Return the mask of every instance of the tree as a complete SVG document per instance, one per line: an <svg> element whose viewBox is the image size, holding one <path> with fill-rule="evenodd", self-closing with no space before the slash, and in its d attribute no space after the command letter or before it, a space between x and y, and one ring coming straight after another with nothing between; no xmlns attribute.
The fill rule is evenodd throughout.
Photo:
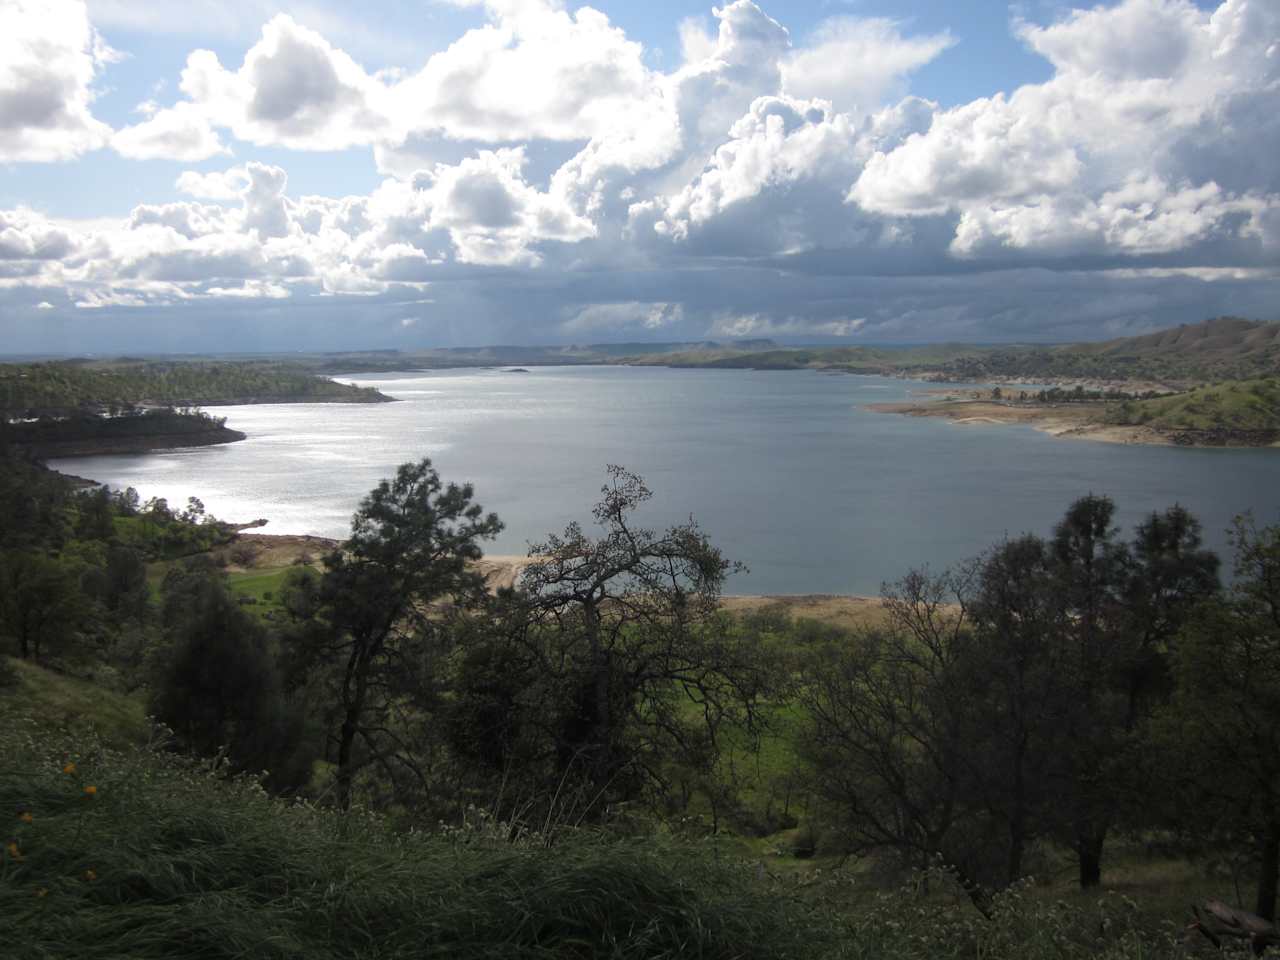
<svg viewBox="0 0 1280 960"><path fill-rule="evenodd" d="M530 548L531 562L510 601L506 641L524 652L498 654L472 664L477 679L493 678L495 663L523 664L534 682L516 693L529 720L538 724L553 747L544 771L554 783L579 785L594 801L631 799L649 787L665 797L677 768L706 775L716 764L718 732L729 719L750 730L768 678L751 644L732 638L717 614L720 591L727 573L740 568L723 557L692 520L658 532L636 524L634 514L652 495L641 478L618 466L611 466L593 515L600 535L591 537L576 523Z"/></svg>
<svg viewBox="0 0 1280 960"><path fill-rule="evenodd" d="M1174 668L1175 694L1154 722L1155 769L1172 788L1167 792L1181 801L1181 824L1190 832L1231 844L1243 839L1257 850L1258 866L1255 913L1271 921L1276 918L1277 887L1280 882L1280 525L1259 530L1250 520L1238 519L1233 530L1235 582L1225 596L1202 603L1180 636Z"/></svg>
<svg viewBox="0 0 1280 960"><path fill-rule="evenodd" d="M307 758L299 755L300 719L286 701L265 625L238 606L221 580L205 571L177 571L165 580L166 636L171 646L159 664L152 691L151 708L155 716L170 726L185 746L205 756L224 751L235 770L267 771L269 783L277 789L291 789L305 784L308 774Z"/></svg>
<svg viewBox="0 0 1280 960"><path fill-rule="evenodd" d="M350 807L356 771L368 762L377 762L394 781L406 772L418 776L412 756L404 748L403 731L389 721L397 701L421 695L431 646L446 642L446 621L438 605L446 600L457 607L477 603L485 592L483 579L470 565L481 557L480 540L492 538L503 528L499 519L473 502L471 485L443 484L428 458L399 466L394 479L382 481L360 504L352 520L351 536L342 547L327 556L318 598L323 624L303 632L297 641L305 670L321 669L332 683L336 716L336 777L338 805L344 809Z"/></svg>
<svg viewBox="0 0 1280 960"><path fill-rule="evenodd" d="M963 873L970 888L977 889L981 872L974 860L990 840L989 831L971 816L966 800L965 705L959 682L972 641L963 576L947 573L934 577L916 570L882 593L889 620L888 628L868 631L818 648L802 668L799 698L808 727L800 745L818 800L831 814L846 851L860 853L890 849L912 866L926 868L939 856Z"/></svg>
<svg viewBox="0 0 1280 960"><path fill-rule="evenodd" d="M1184 509L1175 505L1162 514L1154 513L1137 528L1132 546L1118 541L1112 523L1115 507L1108 497L1090 495L1075 501L1055 529L1050 545L1057 574L1049 588L1058 592L1064 604L1062 676L1071 689L1062 719L1064 765L1056 788L1067 815L1059 831L1076 848L1082 888L1100 884L1103 849L1107 835L1120 816L1134 786L1127 757L1139 725L1168 693L1169 644L1196 605L1218 589L1216 556L1201 547L1199 523Z"/></svg>
<svg viewBox="0 0 1280 960"><path fill-rule="evenodd" d="M1172 640L1195 606L1217 590L1216 556L1200 547L1199 524L1179 506L1152 516L1137 528L1133 547L1116 540L1111 500L1090 495L1073 503L1049 541L1030 534L997 546L970 564L936 577L915 571L883 594L889 626L828 651L804 672L801 697L813 725L805 750L818 790L855 848L892 847L916 861L940 854L973 882L1008 883L1022 876L1027 850L1040 837L1055 835L1075 848L1083 887L1100 880L1103 843L1135 791L1130 753L1145 721L1169 690L1167 666Z"/></svg>
<svg viewBox="0 0 1280 960"><path fill-rule="evenodd" d="M801 698L811 729L801 745L818 797L832 814L848 851L894 850L913 867L930 866L939 856L957 872L979 907L985 909L984 887L1004 885L1022 877L1028 846L1047 831L1045 812L1053 800L1048 770L1053 763L1064 696L1056 659L1063 612L1054 592L1046 587L1054 575L1048 547L1040 538L1025 536L995 548L985 556L939 576L916 570L882 592L888 625L826 647L802 671Z"/></svg>
<svg viewBox="0 0 1280 960"><path fill-rule="evenodd" d="M69 641L86 621L89 613L79 582L79 571L74 563L40 553L11 552L0 556L0 635L6 635L17 641L20 658L39 660L50 647L57 647Z"/></svg>

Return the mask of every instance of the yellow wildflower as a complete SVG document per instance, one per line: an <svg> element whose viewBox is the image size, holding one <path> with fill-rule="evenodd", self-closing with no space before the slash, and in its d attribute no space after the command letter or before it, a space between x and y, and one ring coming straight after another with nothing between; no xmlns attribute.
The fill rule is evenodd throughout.
<svg viewBox="0 0 1280 960"><path fill-rule="evenodd" d="M68 762L63 768L63 773L69 775L73 775L76 771L76 764L73 762Z"/></svg>
<svg viewBox="0 0 1280 960"><path fill-rule="evenodd" d="M48 893L48 889L44 887L39 887L35 892L35 898L44 898Z"/></svg>
<svg viewBox="0 0 1280 960"><path fill-rule="evenodd" d="M97 787L93 785L88 785L84 787L84 794L89 797L94 797L97 792Z"/></svg>
<svg viewBox="0 0 1280 960"><path fill-rule="evenodd" d="M12 840L5 846L9 856L16 861L22 861L24 857L20 849L16 840Z"/></svg>
<svg viewBox="0 0 1280 960"><path fill-rule="evenodd" d="M84 880L91 882L96 880L97 876L96 872L92 869L87 869L84 873Z"/></svg>

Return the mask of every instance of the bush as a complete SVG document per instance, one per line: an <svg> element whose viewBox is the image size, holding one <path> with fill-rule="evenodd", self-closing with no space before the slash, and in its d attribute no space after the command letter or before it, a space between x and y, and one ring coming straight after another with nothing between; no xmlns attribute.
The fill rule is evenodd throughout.
<svg viewBox="0 0 1280 960"><path fill-rule="evenodd" d="M48 744L26 727L0 733L0 810L19 810L16 834L0 868L0 914L6 918L6 957L39 957L330 958L504 958L831 957L845 955L833 929L794 899L761 889L746 872L713 861L702 848L655 842L609 842L588 835L550 849L495 843L464 834L395 833L379 818L269 800L252 779L225 779L208 766L171 757Z"/></svg>

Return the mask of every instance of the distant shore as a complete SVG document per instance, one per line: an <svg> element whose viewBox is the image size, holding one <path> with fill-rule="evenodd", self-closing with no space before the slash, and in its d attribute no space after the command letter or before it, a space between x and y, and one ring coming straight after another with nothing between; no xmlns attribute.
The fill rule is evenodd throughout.
<svg viewBox="0 0 1280 960"><path fill-rule="evenodd" d="M1099 402L1052 404L1015 404L983 399L959 399L947 390L948 396L916 401L869 404L865 410L918 417L938 417L947 419L958 425L989 424L1020 424L1029 426L1055 437L1123 444L1193 447L1270 447L1280 445L1272 431L1190 430L1163 429L1137 424L1119 424L1106 422L1106 404Z"/></svg>

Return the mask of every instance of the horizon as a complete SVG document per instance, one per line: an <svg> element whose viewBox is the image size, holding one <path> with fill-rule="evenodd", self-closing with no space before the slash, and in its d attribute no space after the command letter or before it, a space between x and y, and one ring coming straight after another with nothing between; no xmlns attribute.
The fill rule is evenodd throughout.
<svg viewBox="0 0 1280 960"><path fill-rule="evenodd" d="M110 361L207 359L227 361L298 357L337 357L374 354L411 356L415 354L476 352L490 350L591 350L597 348L635 346L641 350L668 347L741 347L748 344L757 345L760 350L780 350L825 349L840 347L894 350L933 346L970 347L1019 347L1038 348L1071 345L1077 343L1106 343L1118 338L1101 338L1089 340L934 340L866 341L852 342L831 339L807 341L779 337L775 338L735 338L687 340L608 340L575 342L482 343L454 346L395 347L356 346L338 350L317 350L301 348L249 351L222 351L212 350L181 352L86 352L0 353L0 363L85 360L90 361ZM1222 316L1206 319L1205 323L1217 320L1243 320L1256 323L1280 323L1280 319L1265 319ZM1196 324L1181 323L1148 331L1158 333Z"/></svg>

